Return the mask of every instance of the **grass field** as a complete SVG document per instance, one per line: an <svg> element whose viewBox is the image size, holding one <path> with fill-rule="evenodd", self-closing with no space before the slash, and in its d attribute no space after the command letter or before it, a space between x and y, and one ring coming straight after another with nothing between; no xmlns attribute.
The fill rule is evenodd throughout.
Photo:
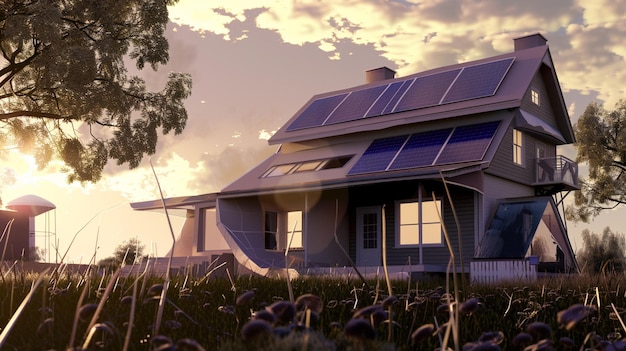
<svg viewBox="0 0 626 351"><path fill-rule="evenodd" d="M623 349L622 335L626 333L621 317L626 310L626 287L624 276L607 276L556 278L529 283L490 285L468 285L467 291L456 290L441 277L415 281L399 280L391 282L391 296L384 278L366 281L343 277L302 277L292 280L290 288L285 280L246 276L227 278L206 277L195 279L182 275L172 277L164 300L160 297L164 284L164 277L116 277L111 273L95 272L86 277L69 273L44 275L23 310L18 309L40 275L4 271L0 284L0 325L2 329L2 350L59 350L74 349L107 350L255 350L264 348L270 350L433 350L437 349L488 350L613 349Z"/></svg>

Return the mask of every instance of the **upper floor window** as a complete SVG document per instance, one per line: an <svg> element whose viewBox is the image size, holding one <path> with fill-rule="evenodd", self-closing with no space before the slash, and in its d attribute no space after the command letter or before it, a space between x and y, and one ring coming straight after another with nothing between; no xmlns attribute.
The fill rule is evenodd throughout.
<svg viewBox="0 0 626 351"><path fill-rule="evenodd" d="M442 226L439 216L442 208L442 204L440 200L402 202L398 204L398 233L396 241L398 246L432 245L443 245Z"/></svg>
<svg viewBox="0 0 626 351"><path fill-rule="evenodd" d="M523 166L523 133L520 131L514 128L513 133L513 162L518 165Z"/></svg>
<svg viewBox="0 0 626 351"><path fill-rule="evenodd" d="M540 104L540 95L538 90L534 88L531 88L531 100L534 104L539 106Z"/></svg>

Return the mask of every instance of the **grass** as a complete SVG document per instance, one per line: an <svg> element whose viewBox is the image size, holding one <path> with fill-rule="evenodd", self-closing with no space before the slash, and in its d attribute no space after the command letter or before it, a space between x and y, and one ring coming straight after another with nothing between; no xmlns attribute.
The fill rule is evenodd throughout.
<svg viewBox="0 0 626 351"><path fill-rule="evenodd" d="M248 276L200 279L181 276L172 277L163 309L159 337L173 344L194 342L208 350L287 349L308 350L347 349L412 350L433 350L442 346L448 321L457 309L459 317L450 327L456 328L461 346L470 351L480 339L496 349L521 350L530 344L549 343L556 349L564 349L564 342L571 340L575 349L593 348L598 343L617 342L626 334L621 317L626 310L626 287L624 275L542 280L529 284L471 285L465 291L458 291L459 301L446 291L444 279L434 278L417 281L390 281L390 288L379 281L367 281L367 286L359 279L316 277L302 277L291 281L295 297L310 293L322 299L322 310L304 308L287 324L258 322L250 323L251 318L262 319L260 311L280 300L290 305L288 287L285 280ZM2 350L53 350L76 349L121 350L150 350L164 278L156 277L116 277L95 273L85 278L67 273L58 276L48 275L34 291L28 304L17 314L17 308L29 293L37 275L12 272L0 284L0 325L5 326L11 318L17 319L5 338ZM528 345L516 345L516 339L530 336ZM355 314L361 314L364 321L353 322ZM131 316L133 296L137 296L134 311ZM453 348L452 339L446 345Z"/></svg>

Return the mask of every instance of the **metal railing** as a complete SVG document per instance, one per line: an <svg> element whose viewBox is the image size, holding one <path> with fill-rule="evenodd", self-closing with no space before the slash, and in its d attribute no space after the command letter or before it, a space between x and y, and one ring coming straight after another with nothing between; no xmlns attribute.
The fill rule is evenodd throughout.
<svg viewBox="0 0 626 351"><path fill-rule="evenodd" d="M536 184L554 184L561 183L569 185L575 188L579 188L578 181L578 164L575 162L564 156L555 156L557 157L541 158L536 159Z"/></svg>

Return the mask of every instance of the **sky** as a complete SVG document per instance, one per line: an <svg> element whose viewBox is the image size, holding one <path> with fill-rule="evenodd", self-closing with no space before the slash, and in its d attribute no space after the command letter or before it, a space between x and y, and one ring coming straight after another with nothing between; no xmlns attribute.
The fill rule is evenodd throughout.
<svg viewBox="0 0 626 351"><path fill-rule="evenodd" d="M313 95L363 84L366 70L386 66L397 71L397 77L447 65L479 59L513 51L513 38L539 33L547 38L572 124L591 101L601 102L611 110L618 100L626 97L626 44L626 2L609 0L448 1L440 0L412 1L407 0L257 1L181 0L169 9L170 21L166 33L170 48L170 62L155 72L147 68L138 73L152 90L161 90L170 71L191 73L193 80L192 96L185 103L190 118L183 134L161 136L155 153L134 169L112 163L106 166L101 181L96 184L68 184L58 161L39 171L30 156L7 150L0 159L0 195L4 203L27 194L35 194L55 204L55 210L36 218L38 234L35 245L47 249L53 262L57 251L67 262L86 263L96 254L96 260L111 256L116 246L131 237L144 243L148 254L165 255L172 242L167 220L162 212L136 212L129 207L131 202L159 199L159 191L149 162L153 165L165 197L203 194L219 191L276 150L276 146L268 146L267 139L302 107ZM598 233L608 226L620 233L620 218L626 214L626 207L604 213L589 223L567 223L575 251L583 246L580 233L584 228ZM177 234L184 219L171 215L173 229ZM575 148L569 147L560 150L565 156L575 159ZM580 164L580 172L584 176L586 167ZM51 233L47 242L45 232Z"/></svg>

